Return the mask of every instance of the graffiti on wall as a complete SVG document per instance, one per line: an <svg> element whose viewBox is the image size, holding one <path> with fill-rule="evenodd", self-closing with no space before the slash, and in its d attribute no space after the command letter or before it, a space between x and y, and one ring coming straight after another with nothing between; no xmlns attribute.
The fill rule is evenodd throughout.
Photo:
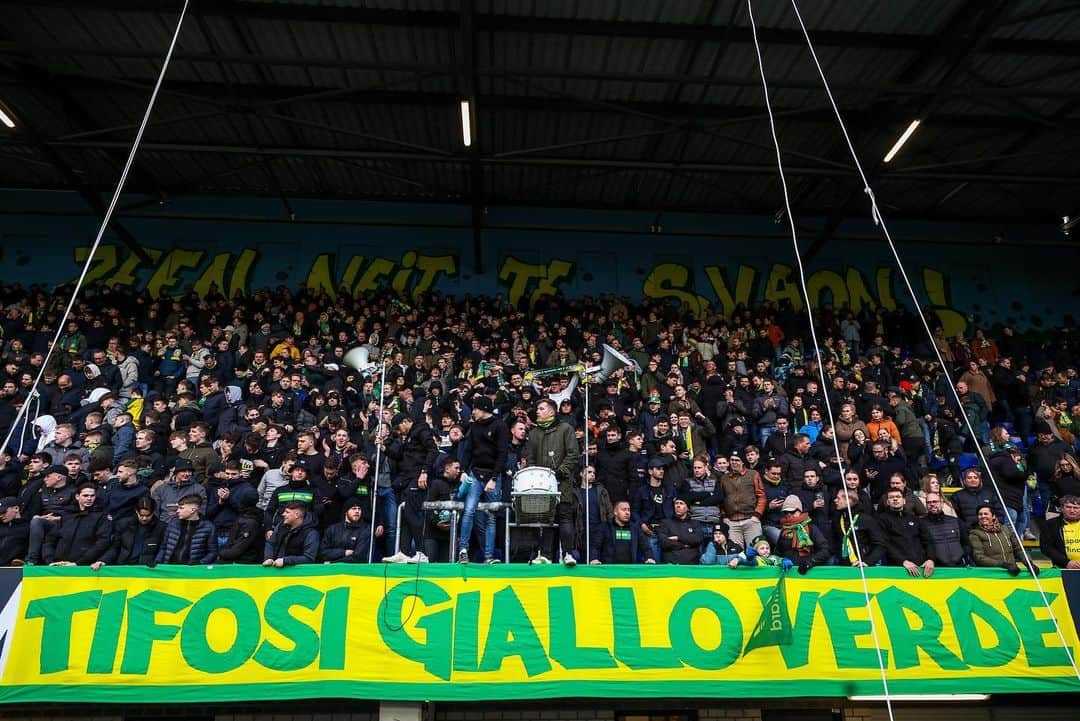
<svg viewBox="0 0 1080 721"><path fill-rule="evenodd" d="M298 275L289 276L291 283L301 282L307 287L336 299L339 293L356 294L387 287L403 298L413 300L429 290L480 292L502 288L514 306L524 299L532 307L545 298L568 292L578 265L572 260L556 257L544 262L528 262L508 254L499 265L490 289L474 278L467 285L459 277L460 260L453 254L429 255L418 249L408 249L399 256L317 254ZM154 265L141 267L137 258L116 244L101 244L85 280L149 292L154 298L193 290L201 296L214 287L231 297L268 284L260 270L272 270L282 259L263 256L256 247L213 253L198 249L146 249ZM796 268L780 262L762 268L744 263L730 266L707 265L698 270L679 263L659 263L644 272L644 278L636 292L640 297L679 302L688 312L700 317L713 314L730 317L737 307L763 300L789 302L800 312L805 306ZM900 285L892 267L882 266L869 270L852 266L841 269L819 269L807 276L807 292L815 308L826 303L860 312L864 307L893 309L907 300L907 290ZM922 290L950 336L963 333L968 324L965 314L952 306L948 280L941 270L924 268L921 275ZM73 259L78 265L85 263L88 247L77 247ZM625 288L606 288L598 281L596 292L636 293ZM281 273L274 279L285 282Z"/></svg>

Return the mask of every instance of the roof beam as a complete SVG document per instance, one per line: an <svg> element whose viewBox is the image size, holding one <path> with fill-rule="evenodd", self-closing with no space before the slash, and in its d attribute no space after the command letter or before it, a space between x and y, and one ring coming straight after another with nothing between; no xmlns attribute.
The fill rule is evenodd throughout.
<svg viewBox="0 0 1080 721"><path fill-rule="evenodd" d="M302 22L433 28L455 33L459 30L460 18L457 12L404 10L286 3L248 3L237 0L215 0L196 5L193 12L208 17L227 17ZM543 17L507 14L475 14L475 28L479 32L545 34L720 41L729 29L719 25L622 21L602 19ZM815 44L820 47L888 49L922 52L931 36L913 34L832 31L814 31ZM175 12L175 0L95 0L91 8L71 0L37 0L30 6L23 0L0 0L0 7L22 10L43 7L62 8L77 12L113 11L126 12ZM991 53L1071 57L1080 56L1080 45L1069 42L1005 38L998 38L981 49ZM786 28L759 28L759 38L764 45L803 45L802 31ZM730 43L753 43L749 26L730 27Z"/></svg>

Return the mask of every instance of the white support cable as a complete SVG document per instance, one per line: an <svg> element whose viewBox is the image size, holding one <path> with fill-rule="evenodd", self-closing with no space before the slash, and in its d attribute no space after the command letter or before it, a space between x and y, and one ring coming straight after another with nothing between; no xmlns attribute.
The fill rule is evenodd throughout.
<svg viewBox="0 0 1080 721"><path fill-rule="evenodd" d="M822 388L827 389L829 385L826 379L824 365L816 331L806 279L806 274L801 253L784 170L782 155L769 95L769 90L752 7L752 0L747 0L747 6L771 135L775 151L777 167L798 270L801 289L806 306L808 322ZM894 720L893 709L885 660L874 614L871 595L861 551L855 532L855 519L849 503L846 508L852 544L855 550L872 636L878 661L885 701L890 721ZM845 481L845 470L835 430L834 415L827 391L824 396L830 424L834 428L833 441L841 476L841 492L848 494Z"/></svg>
<svg viewBox="0 0 1080 721"><path fill-rule="evenodd" d="M375 461L372 492L371 515L369 519L369 545L368 564L373 562L376 523L375 520L377 511L379 475L381 468L382 444L380 437L383 428L386 370L386 362L380 355L380 376L378 414L378 421L375 434ZM399 530L395 527L395 533Z"/></svg>
<svg viewBox="0 0 1080 721"><path fill-rule="evenodd" d="M63 315L57 322L57 330L29 392L27 400L16 415L8 434L0 448L7 448L20 420L25 416L30 404L29 400L37 395L39 385L66 325L77 298L120 198L155 105L157 97L173 55L189 6L190 0L184 0L182 8L169 46L132 146L106 212Z"/></svg>
<svg viewBox="0 0 1080 721"><path fill-rule="evenodd" d="M1023 539L1007 510L1002 493L993 475L972 423L963 409L963 405L951 374L934 340L932 331L879 207L869 181L848 132L826 76L810 37L796 0L790 0L811 56L818 72L855 166L864 185L864 190L871 202L871 217L880 228L887 243L939 364L946 378L954 400L974 443L979 458L1005 514L1008 525L1019 544L1029 570L1035 565L1023 545ZM1080 669L1066 639L1039 577L1031 574L1072 667L1075 676L1080 680Z"/></svg>
<svg viewBox="0 0 1080 721"><path fill-rule="evenodd" d="M583 437L584 443L584 504L585 548L583 556L587 565L591 562L590 553L590 501L589 496L590 484L588 479L589 475L589 436L590 432L589 425L589 376L587 368L584 372L583 385L585 393L584 408L585 415L584 424L585 433Z"/></svg>

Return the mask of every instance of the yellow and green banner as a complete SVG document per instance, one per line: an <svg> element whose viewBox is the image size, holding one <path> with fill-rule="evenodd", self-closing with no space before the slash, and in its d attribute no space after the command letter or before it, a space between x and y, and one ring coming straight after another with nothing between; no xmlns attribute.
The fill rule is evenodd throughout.
<svg viewBox="0 0 1080 721"><path fill-rule="evenodd" d="M1031 577L1010 578L1003 570L937 570L931 579L911 579L903 569L870 569L868 575L873 625L859 574L852 569L816 568L809 575L781 577L775 569L655 566L551 567L426 564L419 567L336 564L274 569L247 566L127 568L27 568L1 613L0 702L139 702L160 691L171 701L200 702L327 697L449 701L597 697L825 697L883 693L878 646L891 693L1078 692L1080 687L1069 656L1078 645L1059 571L1049 570L1040 579L1051 609Z"/></svg>

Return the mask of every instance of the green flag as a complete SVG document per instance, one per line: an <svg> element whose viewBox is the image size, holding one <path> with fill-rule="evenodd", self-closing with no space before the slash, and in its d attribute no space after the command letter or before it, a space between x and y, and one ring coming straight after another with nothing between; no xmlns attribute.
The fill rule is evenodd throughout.
<svg viewBox="0 0 1080 721"><path fill-rule="evenodd" d="M784 588L785 575L781 574L777 585L764 603L763 611L748 640L742 655L744 655L757 648L769 646L789 645L792 641L792 634L790 616L788 610Z"/></svg>

